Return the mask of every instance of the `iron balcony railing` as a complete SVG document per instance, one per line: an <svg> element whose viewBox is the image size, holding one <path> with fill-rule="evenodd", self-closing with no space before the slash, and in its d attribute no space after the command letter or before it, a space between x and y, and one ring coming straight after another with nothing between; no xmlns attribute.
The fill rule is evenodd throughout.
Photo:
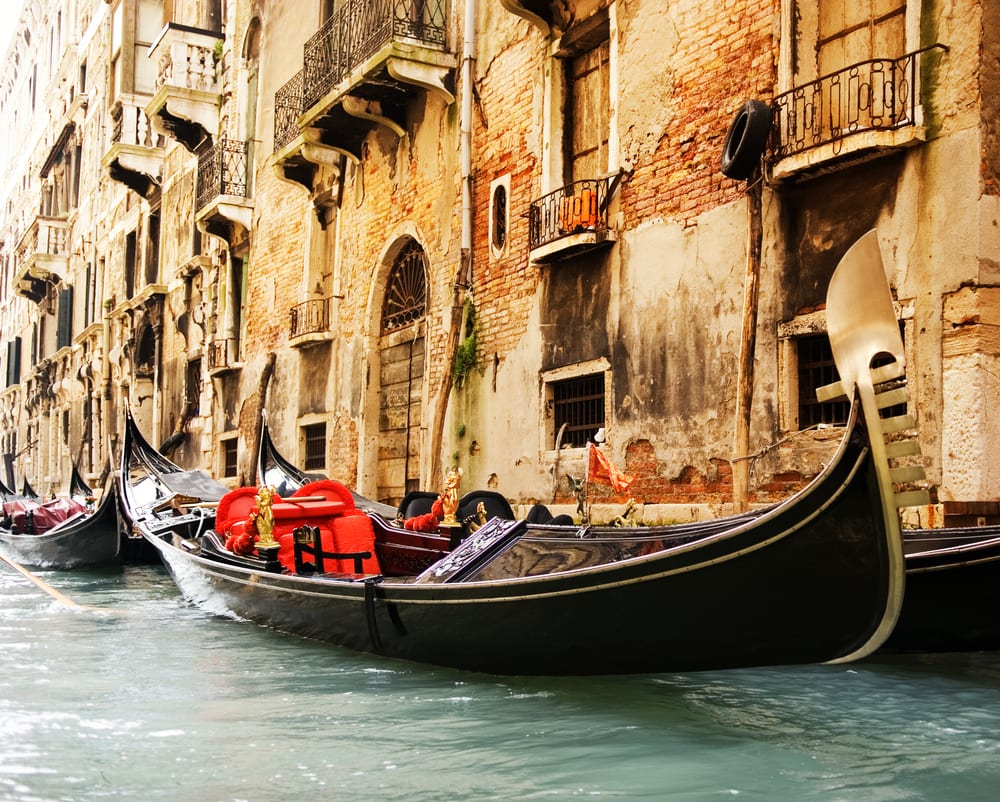
<svg viewBox="0 0 1000 802"><path fill-rule="evenodd" d="M274 132L274 152L278 152L298 136L300 132L297 121L303 112L303 71L301 70L275 93Z"/></svg>
<svg viewBox="0 0 1000 802"><path fill-rule="evenodd" d="M323 333L329 331L330 317L330 303L328 297L318 299L311 299L294 306L290 311L290 338L295 338L310 334Z"/></svg>
<svg viewBox="0 0 1000 802"><path fill-rule="evenodd" d="M947 51L945 45L935 44L895 59L876 59L860 62L779 95L773 101L774 120L772 124L771 158L775 161L821 145L832 144L838 147L845 139L861 132L898 129L916 124L921 56L929 51Z"/></svg>
<svg viewBox="0 0 1000 802"><path fill-rule="evenodd" d="M443 0L350 0L336 11L306 43L304 49L303 106L307 109L311 107L353 70L391 41L402 39L414 40L423 44L444 48L446 40L447 25L446 5Z"/></svg>
<svg viewBox="0 0 1000 802"><path fill-rule="evenodd" d="M529 213L529 248L534 249L575 233L606 231L608 227L607 212L609 189L609 178L579 180L567 185L532 202Z"/></svg>
<svg viewBox="0 0 1000 802"><path fill-rule="evenodd" d="M247 198L248 188L249 141L241 141L222 138L199 155L197 182L197 209L203 209L214 199L221 195L237 196Z"/></svg>

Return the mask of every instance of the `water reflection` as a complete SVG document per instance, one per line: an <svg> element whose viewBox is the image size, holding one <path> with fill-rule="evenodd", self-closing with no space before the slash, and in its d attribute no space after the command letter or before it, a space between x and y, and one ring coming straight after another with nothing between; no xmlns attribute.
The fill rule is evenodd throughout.
<svg viewBox="0 0 1000 802"><path fill-rule="evenodd" d="M8 572L0 572L0 768L0 800L173 800L275 802L290 800L621 799L719 800L993 800L1000 777L1000 655L880 658L862 664L600 678L501 678L426 667L348 652L205 614L183 603L166 574L155 568L113 572L42 575L75 600L105 609L106 616L70 611Z"/></svg>

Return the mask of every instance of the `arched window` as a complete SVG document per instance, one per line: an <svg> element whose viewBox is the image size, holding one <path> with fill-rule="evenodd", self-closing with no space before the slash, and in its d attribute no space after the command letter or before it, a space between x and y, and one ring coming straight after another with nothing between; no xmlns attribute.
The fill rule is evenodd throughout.
<svg viewBox="0 0 1000 802"><path fill-rule="evenodd" d="M381 333L385 334L406 327L425 316L426 302L426 261L423 249L416 241L410 241L399 254L389 276L382 310Z"/></svg>

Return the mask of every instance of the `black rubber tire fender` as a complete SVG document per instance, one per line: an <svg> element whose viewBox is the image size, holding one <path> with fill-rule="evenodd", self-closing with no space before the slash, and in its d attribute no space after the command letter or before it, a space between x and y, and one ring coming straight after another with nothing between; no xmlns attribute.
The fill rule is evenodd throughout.
<svg viewBox="0 0 1000 802"><path fill-rule="evenodd" d="M769 104L759 100L748 100L736 114L731 124L725 140L721 161L721 171L726 177L737 180L746 180L751 176L758 165L766 147L770 132L772 114Z"/></svg>

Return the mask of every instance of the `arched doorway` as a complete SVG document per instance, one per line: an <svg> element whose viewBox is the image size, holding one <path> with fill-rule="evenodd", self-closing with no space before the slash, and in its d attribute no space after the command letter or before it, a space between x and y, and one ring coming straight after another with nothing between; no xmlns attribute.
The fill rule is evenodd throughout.
<svg viewBox="0 0 1000 802"><path fill-rule="evenodd" d="M378 499L396 506L407 491L420 488L420 456L422 443L423 381L425 358L425 327L427 276L426 259L423 249L416 241L409 240L396 258L388 277L382 308L379 343L380 381L378 471Z"/></svg>

